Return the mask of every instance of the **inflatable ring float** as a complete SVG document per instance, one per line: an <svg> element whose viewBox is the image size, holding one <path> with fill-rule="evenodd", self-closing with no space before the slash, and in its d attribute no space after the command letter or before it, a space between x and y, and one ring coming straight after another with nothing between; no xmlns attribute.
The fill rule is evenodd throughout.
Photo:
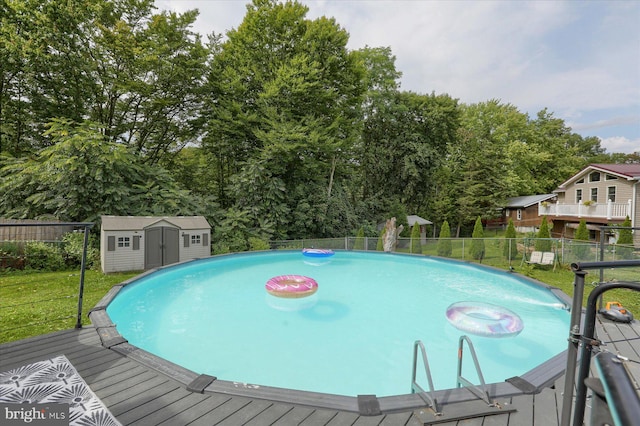
<svg viewBox="0 0 640 426"><path fill-rule="evenodd" d="M274 296L288 298L300 298L309 296L315 293L318 289L318 285L316 281L309 277L298 275L284 275L274 277L268 280L265 286L268 293Z"/></svg>
<svg viewBox="0 0 640 426"><path fill-rule="evenodd" d="M305 256L312 257L329 257L334 255L335 254L333 250L327 249L320 249L306 248L302 250L302 254Z"/></svg>
<svg viewBox="0 0 640 426"><path fill-rule="evenodd" d="M455 327L460 330L472 334L487 337L495 337L499 338L516 336L523 330L523 323L521 318L517 314L510 310L500 306L487 303L475 302L458 302L449 306L446 311L447 320Z"/></svg>

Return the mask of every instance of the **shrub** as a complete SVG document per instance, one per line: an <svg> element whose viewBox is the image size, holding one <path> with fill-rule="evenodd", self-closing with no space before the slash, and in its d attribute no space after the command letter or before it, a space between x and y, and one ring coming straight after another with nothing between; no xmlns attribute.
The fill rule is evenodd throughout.
<svg viewBox="0 0 640 426"><path fill-rule="evenodd" d="M55 271L64 270L65 266L65 262L62 254L57 246L38 241L28 242L25 246L25 254L26 268L48 271Z"/></svg>
<svg viewBox="0 0 640 426"><path fill-rule="evenodd" d="M255 237L249 237L248 240L249 246L251 251L258 251L269 250L270 248L269 242L259 238Z"/></svg>
<svg viewBox="0 0 640 426"><path fill-rule="evenodd" d="M508 222L507 228L505 234L505 244L503 248L503 254L506 259L511 260L515 259L518 255L518 252L516 238L516 232L514 224L512 219L510 218Z"/></svg>
<svg viewBox="0 0 640 426"><path fill-rule="evenodd" d="M484 232L483 229L482 222L480 217L478 217L475 223L472 235L472 240L470 248L470 254L473 259L478 260L482 260L484 256L485 252Z"/></svg>
<svg viewBox="0 0 640 426"><path fill-rule="evenodd" d="M449 222L445 220L442 225L439 236L439 239L437 245L437 252L438 256L446 257L450 257L452 253L452 243L450 237L451 237L450 228L448 223Z"/></svg>
<svg viewBox="0 0 640 426"><path fill-rule="evenodd" d="M537 237L535 244L535 250L545 252L551 251L552 245L550 232L546 216L543 216L541 224L538 232L536 237Z"/></svg>
<svg viewBox="0 0 640 426"><path fill-rule="evenodd" d="M364 227L362 227L357 231L354 246L354 250L364 250L365 246L364 248L365 234Z"/></svg>
<svg viewBox="0 0 640 426"><path fill-rule="evenodd" d="M620 229L618 238L616 244L616 252L620 258L625 259L631 259L633 255L633 237L631 229ZM631 228L631 223L630 218L627 216L625 220L621 225L621 227Z"/></svg>
<svg viewBox="0 0 640 426"><path fill-rule="evenodd" d="M420 226L417 222L413 225L411 233L411 253L422 253L422 250L420 238Z"/></svg>
<svg viewBox="0 0 640 426"><path fill-rule="evenodd" d="M63 237L63 251L66 258L67 266L72 268L81 266L84 243L84 232L71 232L65 234ZM87 248L86 267L90 268L99 264L100 255L95 236L90 233Z"/></svg>
<svg viewBox="0 0 640 426"><path fill-rule="evenodd" d="M381 232L377 242L376 249L378 251L384 251L384 243L383 245L384 236L386 232L386 228L381 231Z"/></svg>
<svg viewBox="0 0 640 426"><path fill-rule="evenodd" d="M574 236L574 245L572 250L574 254L578 260L583 260L587 259L590 251L590 247L588 243L589 238L589 234L586 223L585 219L581 220Z"/></svg>

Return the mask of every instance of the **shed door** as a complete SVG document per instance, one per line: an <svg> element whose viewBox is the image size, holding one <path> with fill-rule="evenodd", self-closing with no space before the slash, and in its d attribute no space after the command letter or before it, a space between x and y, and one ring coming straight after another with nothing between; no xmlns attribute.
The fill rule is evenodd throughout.
<svg viewBox="0 0 640 426"><path fill-rule="evenodd" d="M149 269L174 263L179 262L179 242L178 229L169 227L158 227L145 229L145 269Z"/></svg>

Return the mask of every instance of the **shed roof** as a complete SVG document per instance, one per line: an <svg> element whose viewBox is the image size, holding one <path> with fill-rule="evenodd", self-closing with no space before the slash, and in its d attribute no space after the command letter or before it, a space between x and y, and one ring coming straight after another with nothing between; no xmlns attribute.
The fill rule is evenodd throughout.
<svg viewBox="0 0 640 426"><path fill-rule="evenodd" d="M101 216L102 224L102 229L106 231L114 231L141 230L152 226L162 221L166 221L180 229L186 230L199 229L210 229L211 227L207 221L203 216Z"/></svg>
<svg viewBox="0 0 640 426"><path fill-rule="evenodd" d="M556 194L541 194L537 195L533 195L508 198L506 208L526 208L536 204L553 198L557 196Z"/></svg>

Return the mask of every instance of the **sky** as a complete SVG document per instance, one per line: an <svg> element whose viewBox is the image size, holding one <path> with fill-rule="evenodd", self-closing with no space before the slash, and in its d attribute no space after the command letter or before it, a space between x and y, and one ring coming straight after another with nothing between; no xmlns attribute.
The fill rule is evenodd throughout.
<svg viewBox="0 0 640 426"><path fill-rule="evenodd" d="M560 1L546 0L529 1L441 0L298 0L310 9L306 18L331 17L350 34L348 48L354 50L366 47L389 47L396 58L396 69L402 73L401 89L423 94L448 94L466 105L495 99L514 106L534 119L544 107L579 135L599 137L608 154L640 152L640 0L615 1L583 0ZM200 13L193 29L202 34L223 34L241 25L249 0L155 0L158 10L184 11L198 9Z"/></svg>

